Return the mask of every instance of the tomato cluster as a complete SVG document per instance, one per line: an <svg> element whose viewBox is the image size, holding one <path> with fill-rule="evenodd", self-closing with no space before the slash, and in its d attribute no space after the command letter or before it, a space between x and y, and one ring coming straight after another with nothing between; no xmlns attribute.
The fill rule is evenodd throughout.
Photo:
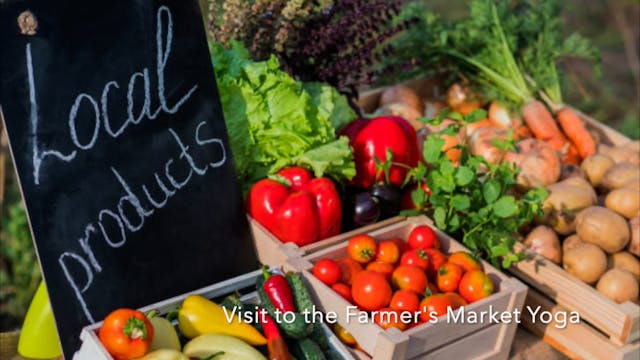
<svg viewBox="0 0 640 360"><path fill-rule="evenodd" d="M440 242L434 231L429 226L421 225L413 229L406 240L396 238L377 241L372 236L361 234L350 237L347 247L347 256L336 260L325 258L315 263L313 274L349 302L355 304L362 310L371 311L373 320L384 329L394 327L403 330L420 323L436 320L440 316L446 314L449 308L455 309L490 296L494 290L492 281L487 274L483 272L481 263L470 253L460 251L447 255L442 252Z"/></svg>

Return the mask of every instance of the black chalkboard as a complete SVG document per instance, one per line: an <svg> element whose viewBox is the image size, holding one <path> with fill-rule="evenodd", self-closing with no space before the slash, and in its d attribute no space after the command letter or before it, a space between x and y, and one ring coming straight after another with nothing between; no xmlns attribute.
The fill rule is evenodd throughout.
<svg viewBox="0 0 640 360"><path fill-rule="evenodd" d="M236 176L197 0L62 0L0 1L0 102L39 258L65 355L69 359L78 346L81 327L99 321L116 307L139 307L256 269L257 262ZM34 17L24 17L23 11L29 10ZM22 13L22 28L17 20Z"/></svg>

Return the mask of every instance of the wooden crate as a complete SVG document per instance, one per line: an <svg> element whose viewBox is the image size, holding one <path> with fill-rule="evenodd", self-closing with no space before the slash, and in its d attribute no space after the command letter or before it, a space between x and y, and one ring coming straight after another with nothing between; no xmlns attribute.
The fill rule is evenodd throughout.
<svg viewBox="0 0 640 360"><path fill-rule="evenodd" d="M523 325L533 332L543 335L544 340L569 357L597 359L602 358L640 358L640 307L634 303L617 304L603 296L592 287L581 282L556 265L519 244L516 249L527 251L527 259L513 266L510 272L538 291L531 291L525 303L525 307L541 306L543 310L554 311L561 309L578 312L584 321L579 325L572 325L564 330L551 326L543 326L540 322L533 324L530 316L523 318ZM631 140L618 132L577 110L573 109L603 144L615 146L627 143ZM444 92L439 78L411 81L404 83L425 98L436 98ZM376 110L383 89L375 89L362 94L359 103L368 112Z"/></svg>
<svg viewBox="0 0 640 360"><path fill-rule="evenodd" d="M393 329L384 330L374 323L360 323L349 317L346 310L349 303L310 273L313 263L323 258L338 258L346 256L346 241L302 257L288 259L287 267L302 272L305 279L311 287L316 305L323 311L332 311L336 313L340 324L355 337L361 347L376 359L411 359L427 357L437 359L468 359L472 358L493 359L507 359L517 326L517 322L493 323L487 321L475 324L445 323L446 316L433 324L428 323L417 326L403 332ZM466 312L478 312L493 310L500 312L521 311L528 288L516 279L509 277L483 261L483 266L496 286L496 293L489 297L465 307ZM427 225L433 227L432 221L424 216L416 216L366 233L379 240L383 239L398 238L406 239L413 228L419 225ZM447 253L467 249L461 244L434 228L442 244L443 251Z"/></svg>
<svg viewBox="0 0 640 360"><path fill-rule="evenodd" d="M255 289L255 282L257 277L262 275L262 271L254 271L192 292L178 296L150 305L146 306L140 310L146 313L152 310L156 310L158 314L162 315L176 308L189 294L198 294L210 299L220 298L238 291L244 294L241 298L242 303L259 303ZM104 348L98 338L97 333L101 326L102 322L85 327L80 336L82 343L81 348L73 355L73 360L114 360ZM355 360L350 352L331 331L325 324L320 324L327 335L329 346L339 354L344 360Z"/></svg>
<svg viewBox="0 0 640 360"><path fill-rule="evenodd" d="M249 216L249 221L253 235L259 261L264 264L284 266L288 258L312 253L336 244L353 235L359 233L372 231L379 228L402 221L404 218L399 216L391 218L347 232L304 246L300 247L293 243L283 243L273 234L253 218Z"/></svg>

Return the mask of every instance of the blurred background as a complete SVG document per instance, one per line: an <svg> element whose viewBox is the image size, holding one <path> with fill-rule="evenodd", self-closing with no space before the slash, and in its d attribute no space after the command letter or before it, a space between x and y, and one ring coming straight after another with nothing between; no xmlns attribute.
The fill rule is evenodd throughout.
<svg viewBox="0 0 640 360"><path fill-rule="evenodd" d="M634 139L640 138L640 57L639 49L640 37L640 0L565 0L563 14L566 29L571 32L577 31L594 42L599 47L602 57L602 75L599 79L592 76L590 66L580 61L568 61L563 64L565 101L600 121ZM15 174L2 124L0 124L0 186L0 332L11 331L20 327L28 306L40 280L40 275ZM423 0L431 10L453 18L464 15L467 10L467 1L453 0ZM208 0L200 0L202 8L206 11Z"/></svg>

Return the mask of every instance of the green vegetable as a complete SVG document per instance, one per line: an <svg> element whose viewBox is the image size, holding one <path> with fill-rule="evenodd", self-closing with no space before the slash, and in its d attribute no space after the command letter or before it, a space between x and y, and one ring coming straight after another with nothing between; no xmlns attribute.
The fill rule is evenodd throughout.
<svg viewBox="0 0 640 360"><path fill-rule="evenodd" d="M289 272L285 275L293 292L296 307L299 312L306 312L313 315L314 309L313 302L307 288L304 283L300 274L300 273ZM308 336L324 350L329 348L328 342L326 335L321 326L314 326L313 332Z"/></svg>
<svg viewBox="0 0 640 360"><path fill-rule="evenodd" d="M250 60L247 50L239 42L233 42L229 50L218 44L211 45L216 78L238 176L245 189L258 180L284 167L294 165L306 167L312 170L316 177L329 176L340 181L352 178L355 174L353 159L347 139L336 139L336 127L356 118L356 114L349 106L346 99L329 86L317 83L300 83L282 71L277 60L274 56L265 61L257 62Z"/></svg>
<svg viewBox="0 0 640 360"><path fill-rule="evenodd" d="M548 194L545 188L534 189L522 195L515 194L514 187L516 181L517 169L506 163L495 165L488 163L483 157L470 154L466 142L460 145L462 152L457 168L441 151L442 142L437 133L428 136L424 143L424 157L430 168L428 175L425 166L420 165L409 172L407 180L415 182L426 182L433 193L419 205L424 207L424 211L433 218L437 227L455 237L462 238L465 245L478 255L487 259L497 266L501 265L507 269L512 263L523 259L523 254L513 252L519 229L533 220L535 216L542 214L542 203ZM472 122L484 117L484 110L477 110L463 117L455 113L464 123ZM445 110L432 123L437 123L453 115ZM459 132L460 123L449 127L444 132ZM503 144L507 147L513 144Z"/></svg>
<svg viewBox="0 0 640 360"><path fill-rule="evenodd" d="M292 342L289 347L293 356L299 360L327 360L321 349L319 345L309 338L305 338Z"/></svg>
<svg viewBox="0 0 640 360"><path fill-rule="evenodd" d="M256 283L256 289L261 305L269 314L272 318L276 320L280 319L278 326L288 337L296 339L301 339L310 335L313 331L315 327L313 323L307 323L303 314L295 313L294 321L290 322L283 321L283 315L279 316L276 315L277 310L262 287L265 281L263 276L258 276Z"/></svg>

